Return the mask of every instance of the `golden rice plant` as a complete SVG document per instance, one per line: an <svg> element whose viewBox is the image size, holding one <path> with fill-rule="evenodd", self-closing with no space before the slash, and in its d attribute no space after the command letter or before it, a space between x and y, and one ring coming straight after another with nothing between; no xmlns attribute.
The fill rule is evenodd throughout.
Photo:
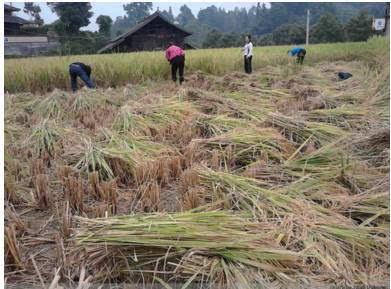
<svg viewBox="0 0 391 289"><path fill-rule="evenodd" d="M293 151L293 145L282 136L275 130L268 128L259 128L249 127L245 128L235 129L226 133L206 139L193 139L190 145L194 146L199 150L205 150L210 152L215 149L220 151L222 161L227 162L236 163L243 166L255 161L259 158L261 158L272 161L284 162Z"/></svg>
<svg viewBox="0 0 391 289"><path fill-rule="evenodd" d="M61 136L61 131L57 128L55 123L51 123L47 120L49 119L45 119L36 126L26 142L27 143L34 146L39 156L44 152L48 153L50 157L54 157L55 150L57 143Z"/></svg>

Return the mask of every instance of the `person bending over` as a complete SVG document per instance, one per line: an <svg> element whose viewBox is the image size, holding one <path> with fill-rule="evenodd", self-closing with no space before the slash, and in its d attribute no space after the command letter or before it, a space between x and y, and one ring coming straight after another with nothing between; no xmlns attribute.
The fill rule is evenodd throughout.
<svg viewBox="0 0 391 289"><path fill-rule="evenodd" d="M302 65L306 54L306 50L304 48L298 47L296 47L288 51L288 54L293 57L293 56L297 56L296 62Z"/></svg>
<svg viewBox="0 0 391 289"><path fill-rule="evenodd" d="M167 47L166 52L166 59L170 62L171 66L172 79L175 83L177 79L177 72L179 69L179 81L181 85L184 80L184 75L185 57L185 53L183 49L175 45L171 42Z"/></svg>
<svg viewBox="0 0 391 289"><path fill-rule="evenodd" d="M72 90L73 92L77 91L78 88L77 83L77 77L79 77L83 80L87 87L91 89L95 88L95 85L90 78L91 72L91 67L82 63L78 62L75 62L69 65L69 71L71 79L71 84Z"/></svg>

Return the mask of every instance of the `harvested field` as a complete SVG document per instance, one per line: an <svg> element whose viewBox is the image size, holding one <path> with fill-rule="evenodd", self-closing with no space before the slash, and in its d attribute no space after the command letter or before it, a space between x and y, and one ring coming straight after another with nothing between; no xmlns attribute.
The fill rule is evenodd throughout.
<svg viewBox="0 0 391 289"><path fill-rule="evenodd" d="M167 288L286 288L312 286L339 288L343 286L387 286L389 282L389 54L384 54L371 64L364 59L318 63L314 66L272 65L257 68L251 76L233 72L220 76L197 71L187 75L189 80L182 88L164 81L150 81L118 88L103 88L93 91L83 89L76 94L58 90L39 95L32 93L5 94L5 278L9 287L23 284L31 286L73 286L126 284L131 288L155 285ZM339 71L350 71L354 77L345 81L337 81L334 74Z"/></svg>

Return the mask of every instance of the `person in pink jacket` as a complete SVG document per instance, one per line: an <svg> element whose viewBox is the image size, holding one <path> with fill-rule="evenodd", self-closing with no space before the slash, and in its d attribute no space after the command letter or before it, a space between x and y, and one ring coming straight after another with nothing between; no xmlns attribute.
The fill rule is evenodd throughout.
<svg viewBox="0 0 391 289"><path fill-rule="evenodd" d="M184 73L185 57L185 53L182 48L179 47L175 45L171 42L167 47L166 52L166 59L170 62L171 66L172 79L175 83L177 79L177 72L179 68L179 81L181 85L184 80Z"/></svg>

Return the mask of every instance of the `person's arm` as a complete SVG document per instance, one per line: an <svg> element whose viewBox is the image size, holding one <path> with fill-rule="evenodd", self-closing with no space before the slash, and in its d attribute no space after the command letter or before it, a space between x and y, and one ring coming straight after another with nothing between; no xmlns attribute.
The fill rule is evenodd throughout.
<svg viewBox="0 0 391 289"><path fill-rule="evenodd" d="M166 58L168 62L169 60L169 51L167 48L166 53Z"/></svg>
<svg viewBox="0 0 391 289"><path fill-rule="evenodd" d="M253 45L250 41L249 46L249 51L248 55L251 55L252 56Z"/></svg>

